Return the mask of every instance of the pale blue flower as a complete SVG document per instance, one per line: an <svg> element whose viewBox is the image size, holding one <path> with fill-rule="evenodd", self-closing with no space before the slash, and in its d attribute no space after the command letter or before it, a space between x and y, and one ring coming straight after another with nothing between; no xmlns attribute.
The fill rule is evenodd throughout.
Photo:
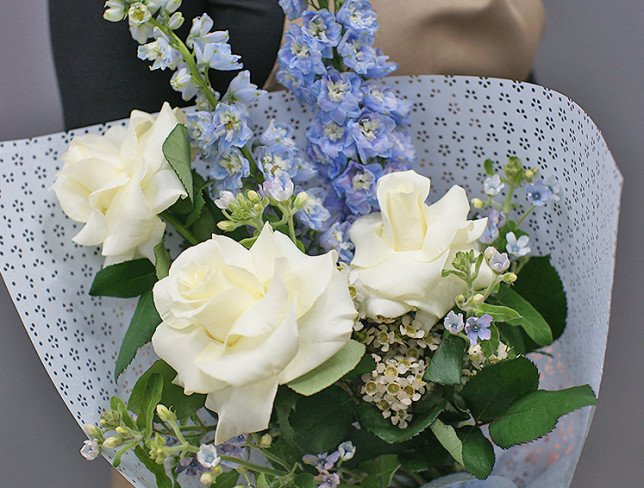
<svg viewBox="0 0 644 488"><path fill-rule="evenodd" d="M365 111L355 122L350 123L350 132L356 144L357 150L363 163L374 157L390 158L394 142L390 136L396 126L394 120L381 114L373 112Z"/></svg>
<svg viewBox="0 0 644 488"><path fill-rule="evenodd" d="M308 454L302 457L302 461L306 464L314 467L320 471L328 471L334 468L336 464L340 458L340 453L337 451L330 453L323 453L315 455Z"/></svg>
<svg viewBox="0 0 644 488"><path fill-rule="evenodd" d="M303 16L302 30L305 39L310 40L313 46L318 47L325 55L325 51L329 52L332 48L337 46L341 39L342 27L336 21L335 15L326 9L316 11L306 11Z"/></svg>
<svg viewBox="0 0 644 488"><path fill-rule="evenodd" d="M243 155L239 149L235 147L231 147L227 152L217 152L215 156L210 174L213 178L219 182L219 187L225 190L235 191L243 187L243 183L242 179L250 176L250 166L249 162Z"/></svg>
<svg viewBox="0 0 644 488"><path fill-rule="evenodd" d="M492 316L485 314L481 317L472 317L468 318L465 328L465 332L472 346L477 344L479 340L489 340L491 337L491 332L490 328L492 321Z"/></svg>
<svg viewBox="0 0 644 488"><path fill-rule="evenodd" d="M210 43L219 44L225 44L229 42L229 35L228 31L218 31L210 32L214 25L214 22L209 15L203 14L202 16L194 17L191 29L186 41L186 45L191 48L195 47L195 45L203 46Z"/></svg>
<svg viewBox="0 0 644 488"><path fill-rule="evenodd" d="M343 59L344 64L359 74L367 77L376 79L385 77L395 71L399 66L395 63L388 61L388 57L384 55L380 49L376 49L371 45L372 39L368 36L356 34L352 32L347 32L343 37L337 48L339 53Z"/></svg>
<svg viewBox="0 0 644 488"><path fill-rule="evenodd" d="M298 151L299 148L293 136L294 129L291 125L278 122L274 119L272 119L268 126L259 138L259 143L266 146L276 149L282 152L287 151Z"/></svg>
<svg viewBox="0 0 644 488"><path fill-rule="evenodd" d="M184 473L189 476L195 476L202 473L207 470L197 461L196 457L186 457L180 458L176 470L177 474Z"/></svg>
<svg viewBox="0 0 644 488"><path fill-rule="evenodd" d="M497 240L499 236L499 229L492 219L488 219L487 225L482 235L479 239L479 241L485 244L491 244Z"/></svg>
<svg viewBox="0 0 644 488"><path fill-rule="evenodd" d="M509 258L506 253L500 253L495 248L489 261L489 265L492 270L499 274L503 273L509 269L511 263Z"/></svg>
<svg viewBox="0 0 644 488"><path fill-rule="evenodd" d="M506 218L505 214L498 210L493 209L488 212L488 222L492 222L497 228L502 228L506 222Z"/></svg>
<svg viewBox="0 0 644 488"><path fill-rule="evenodd" d="M343 124L347 118L355 118L361 113L360 102L362 98L361 83L360 77L353 73L340 73L334 70L319 80L321 84L317 101L318 106L323 113L331 120L337 124Z"/></svg>
<svg viewBox="0 0 644 488"><path fill-rule="evenodd" d="M395 120L397 124L402 125L407 124L409 115L411 111L411 105L407 100L400 98L390 89L381 86L375 83L363 83L364 98L363 102L365 107L373 112L377 112L390 117Z"/></svg>
<svg viewBox="0 0 644 488"><path fill-rule="evenodd" d="M326 252L334 250L338 253L340 261L347 263L353 259L353 254L354 246L349 239L348 234L351 227L351 223L347 221L341 222L336 221L322 234L319 237L319 243Z"/></svg>
<svg viewBox="0 0 644 488"><path fill-rule="evenodd" d="M195 82L187 68L183 67L174 73L170 81L170 85L175 91L180 92L184 101L190 100L196 96L200 89Z"/></svg>
<svg viewBox="0 0 644 488"><path fill-rule="evenodd" d="M232 54L232 49L230 45L226 43L216 43L200 44L194 46L195 55L199 68L203 70L207 68L223 71L233 71L243 68L243 64L239 63L240 56Z"/></svg>
<svg viewBox="0 0 644 488"><path fill-rule="evenodd" d="M214 202L217 207L223 210L228 210L236 201L235 194L230 191L221 191L219 194L219 198L215 199Z"/></svg>
<svg viewBox="0 0 644 488"><path fill-rule="evenodd" d="M196 457L201 466L207 469L211 469L219 465L222 459L218 456L217 449L213 444L201 444L201 445Z"/></svg>
<svg viewBox="0 0 644 488"><path fill-rule="evenodd" d="M315 146L316 159L320 162L333 165L335 171L331 171L330 177L334 178L338 174L340 169L346 167L347 157L353 157L356 153L355 143L347 127L331 121L324 123L319 120L314 120L309 128L307 132L307 138L311 145Z"/></svg>
<svg viewBox="0 0 644 488"><path fill-rule="evenodd" d="M328 210L324 207L324 203L326 196L326 192L321 188L317 187L309 189L304 192L300 192L296 198L296 201L300 202L301 206L296 215L301 222L308 227L314 230L323 230L327 221L331 216Z"/></svg>
<svg viewBox="0 0 644 488"><path fill-rule="evenodd" d="M378 207L378 203L376 193L377 181L382 176L383 172L381 165L377 163L364 165L351 162L345 172L332 183L339 196L343 197L347 206L354 215L364 215L370 213L373 209Z"/></svg>
<svg viewBox="0 0 644 488"><path fill-rule="evenodd" d="M293 72L298 72L302 75L310 75L314 74L321 75L325 73L327 68L324 64L322 51L305 38L301 27L297 25L291 25L285 36L285 40L283 45L278 54L281 69L287 69Z"/></svg>
<svg viewBox="0 0 644 488"><path fill-rule="evenodd" d="M464 330L464 318L462 313L457 314L453 311L450 311L444 319L443 323L445 330L452 334L456 335Z"/></svg>
<svg viewBox="0 0 644 488"><path fill-rule="evenodd" d="M391 158L392 162L387 164L386 171L391 172L388 166L396 165L399 169L395 171L403 171L408 169L409 164L416 160L416 149L409 134L401 130L394 130L390 135L389 139L392 143Z"/></svg>
<svg viewBox="0 0 644 488"><path fill-rule="evenodd" d="M550 179L544 181L544 183L547 187L550 192L550 198L554 201L559 201L560 197L559 195L561 188L560 184L552 177L548 178Z"/></svg>
<svg viewBox="0 0 644 488"><path fill-rule="evenodd" d="M253 135L248 123L247 116L236 106L223 103L219 103L216 108L213 118L213 123L215 127L214 134L217 139L220 150L224 151L232 147L244 147Z"/></svg>
<svg viewBox="0 0 644 488"><path fill-rule="evenodd" d="M308 0L279 0L279 4L282 8L290 20L296 19L302 16L303 12L308 9Z"/></svg>
<svg viewBox="0 0 644 488"><path fill-rule="evenodd" d="M318 488L338 488L340 484L340 478L337 473L321 472L315 477L315 480L318 484Z"/></svg>
<svg viewBox="0 0 644 488"><path fill-rule="evenodd" d="M548 186L543 182L537 182L526 185L526 194L527 198L531 205L540 206L544 206L548 201L551 198L552 194Z"/></svg>
<svg viewBox="0 0 644 488"><path fill-rule="evenodd" d="M512 232L506 233L506 238L507 244L506 249L510 255L517 257L521 257L525 256L531 252L529 245L529 237L525 235L522 236L517 239L516 235Z"/></svg>
<svg viewBox="0 0 644 488"><path fill-rule="evenodd" d="M233 104L238 103L249 104L255 101L267 92L258 88L258 86L252 83L250 77L250 71L244 70L239 73L231 82L222 100L224 103Z"/></svg>
<svg viewBox="0 0 644 488"><path fill-rule="evenodd" d="M101 448L96 440L92 439L93 440L85 440L83 446L80 450L80 453L86 460L91 461L95 460L101 453Z"/></svg>
<svg viewBox="0 0 644 488"><path fill-rule="evenodd" d="M315 73L305 74L298 70L280 69L276 75L276 80L293 94L301 103L305 103L313 105L316 101L317 95L316 87L318 86L315 82Z"/></svg>
<svg viewBox="0 0 644 488"><path fill-rule="evenodd" d="M337 13L336 17L339 23L343 25L347 30L361 34L366 34L373 37L378 29L377 16L369 0L347 0Z"/></svg>
<svg viewBox="0 0 644 488"><path fill-rule="evenodd" d="M285 173L292 179L297 173L297 165L294 160L293 153L276 150L268 146L258 146L254 153L256 162L260 170L266 179L272 179L277 177L281 173Z"/></svg>
<svg viewBox="0 0 644 488"><path fill-rule="evenodd" d="M260 189L260 194L277 202L285 202L291 199L294 191L294 186L293 182L287 173L283 172L278 172L272 179L268 179L264 181Z"/></svg>
<svg viewBox="0 0 644 488"><path fill-rule="evenodd" d="M343 461L348 461L354 458L356 452L356 448L351 441L345 441L338 447L338 451L340 455L340 459Z"/></svg>
<svg viewBox="0 0 644 488"><path fill-rule="evenodd" d="M149 70L155 70L159 69L164 70L167 68L176 69L178 63L182 58L181 54L169 44L167 37L159 31L157 29L154 34L156 38L154 41L138 47L137 58L144 60L152 61L153 63Z"/></svg>
<svg viewBox="0 0 644 488"><path fill-rule="evenodd" d="M484 181L484 192L489 196L497 196L505 187L501 180L500 175L496 174L491 177L486 178Z"/></svg>

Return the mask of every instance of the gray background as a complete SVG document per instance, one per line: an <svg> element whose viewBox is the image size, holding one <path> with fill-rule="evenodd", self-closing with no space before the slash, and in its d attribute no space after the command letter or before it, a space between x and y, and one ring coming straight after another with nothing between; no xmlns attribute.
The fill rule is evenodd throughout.
<svg viewBox="0 0 644 488"><path fill-rule="evenodd" d="M537 61L537 73L540 83L568 95L585 108L604 133L625 178L612 319L600 404L573 483L574 488L601 487L621 488L644 486L644 471L642 460L644 432L642 418L642 347L644 340L642 313L633 306L641 304L644 267L642 255L644 142L643 98L644 92L644 0L546 0L548 24L546 36ZM44 486L55 488L92 486L109 487L109 466L103 460L88 464L77 453L84 437L51 384L32 347L4 288L0 289L0 485L13 488ZM62 116L49 44L46 0L2 0L0 11L0 140L28 137L61 130Z"/></svg>

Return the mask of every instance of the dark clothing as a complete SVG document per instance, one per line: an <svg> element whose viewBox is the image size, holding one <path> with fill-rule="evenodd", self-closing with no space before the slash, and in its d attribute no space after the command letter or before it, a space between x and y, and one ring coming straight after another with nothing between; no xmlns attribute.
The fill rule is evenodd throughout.
<svg viewBox="0 0 644 488"><path fill-rule="evenodd" d="M52 42L59 86L63 103L65 126L69 129L127 117L133 108L156 113L165 100L176 106L186 106L179 93L173 91L169 84L172 71L149 71L150 62L137 59L137 42L130 37L127 21L112 23L102 19L104 1L96 0L50 0L50 21ZM270 74L276 59L283 31L284 15L276 0L185 0L180 9L186 20L178 34L183 40L189 32L193 18L206 12L213 18L216 30L229 30L233 53L241 55L244 67L251 72L253 82L262 87ZM223 93L236 72L212 72L211 80L215 89Z"/></svg>

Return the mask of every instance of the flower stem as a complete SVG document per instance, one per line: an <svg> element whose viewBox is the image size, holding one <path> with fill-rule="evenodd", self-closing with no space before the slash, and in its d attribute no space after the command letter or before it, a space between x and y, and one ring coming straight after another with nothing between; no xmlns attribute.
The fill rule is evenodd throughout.
<svg viewBox="0 0 644 488"><path fill-rule="evenodd" d="M274 476L282 476L283 473L268 467L260 466L255 464L235 457L223 455L219 455L221 460L233 463L246 468L255 472L260 473L266 474Z"/></svg>
<svg viewBox="0 0 644 488"><path fill-rule="evenodd" d="M199 244L199 240L176 218L172 215L166 211L165 211L158 215L162 220L174 227L181 236L192 245L196 245Z"/></svg>
<svg viewBox="0 0 644 488"><path fill-rule="evenodd" d="M534 210L536 207L537 206L533 205L526 211L516 223L517 227L521 225L526 219Z"/></svg>

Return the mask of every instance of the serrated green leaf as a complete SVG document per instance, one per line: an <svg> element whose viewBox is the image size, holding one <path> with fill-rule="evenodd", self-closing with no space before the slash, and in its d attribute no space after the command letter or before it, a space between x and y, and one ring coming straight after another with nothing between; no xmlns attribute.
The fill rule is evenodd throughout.
<svg viewBox="0 0 644 488"><path fill-rule="evenodd" d="M140 296L145 292L152 289L157 280L156 274L153 264L147 259L140 259L129 261L105 267L97 273L89 292L90 296L107 296L121 298L131 298Z"/></svg>
<svg viewBox="0 0 644 488"><path fill-rule="evenodd" d="M171 265L172 261L169 253L165 247L164 243L160 242L154 249L155 259L155 268L157 279L159 280L163 279L169 275L169 269Z"/></svg>
<svg viewBox="0 0 644 488"><path fill-rule="evenodd" d="M485 479L489 477L494 466L495 460L494 448L490 442L483 434L480 428L476 427L468 427L457 431L458 435L462 443L462 456L465 468L473 475L480 479Z"/></svg>
<svg viewBox="0 0 644 488"><path fill-rule="evenodd" d="M549 255L544 257L532 257L522 269L519 275L519 279L514 285L513 289L533 306L543 317L549 325L555 340L561 336L566 326L567 310L567 300L562 281L556 269L552 266Z"/></svg>
<svg viewBox="0 0 644 488"><path fill-rule="evenodd" d="M382 412L372 405L365 402L360 402L357 408L357 415L362 428L374 434L386 442L391 444L403 442L416 436L429 427L436 419L442 410L442 405L434 405L427 411L423 413L416 413L409 426L404 429L395 426L388 420L382 416Z"/></svg>
<svg viewBox="0 0 644 488"><path fill-rule="evenodd" d="M163 154L181 182L188 195L190 201L194 201L193 177L192 173L191 164L190 144L187 127L182 124L178 124L169 135L164 142L162 148Z"/></svg>
<svg viewBox="0 0 644 488"><path fill-rule="evenodd" d="M552 332L548 324L543 317L532 305L516 292L507 286L502 286L496 295L495 300L502 304L519 312L522 318L505 322L511 325L521 327L531 339L541 346L547 346L553 342Z"/></svg>
<svg viewBox="0 0 644 488"><path fill-rule="evenodd" d="M493 305L485 303L481 303L477 308L478 315L487 314L493 317L494 321L499 322L507 322L513 320L517 320L522 318L521 314L514 309L503 306Z"/></svg>
<svg viewBox="0 0 644 488"><path fill-rule="evenodd" d="M494 164L493 160L489 159L488 159L484 161L484 169L485 173L489 176L494 176L495 173L494 168Z"/></svg>
<svg viewBox="0 0 644 488"><path fill-rule="evenodd" d="M394 476L400 467L400 464L396 455L388 454L365 462L360 465L359 469L367 474L367 478L364 479L362 483L362 488L389 488L392 482Z"/></svg>
<svg viewBox="0 0 644 488"><path fill-rule="evenodd" d="M238 485L239 475L238 471L230 471L219 474L210 488L233 488Z"/></svg>
<svg viewBox="0 0 644 488"><path fill-rule="evenodd" d="M160 403L169 408L176 414L178 419L182 420L195 413L204 406L206 396L197 394L185 395L181 387L172 383L176 376L176 373L168 364L161 360L157 360L139 379L134 386L128 402L128 409L138 415L142 411L145 395L145 390L148 378L152 375L160 375L163 381L163 390Z"/></svg>
<svg viewBox="0 0 644 488"><path fill-rule="evenodd" d="M366 346L352 339L335 355L323 364L301 377L288 383L289 388L304 396L311 396L334 384L357 366L362 358L365 354Z"/></svg>
<svg viewBox="0 0 644 488"><path fill-rule="evenodd" d="M537 390L539 382L538 368L528 359L524 357L518 357L514 359L502 361L484 368L468 381L462 392L462 396L477 422L487 423L501 416L513 402L523 395Z"/></svg>
<svg viewBox="0 0 644 488"><path fill-rule="evenodd" d="M428 381L445 385L453 385L460 384L464 355L466 348L466 343L464 339L453 335L446 335L437 350L432 357L424 378Z"/></svg>
<svg viewBox="0 0 644 488"><path fill-rule="evenodd" d="M306 397L299 397L294 410L289 417L289 421L295 433L295 441L308 453L320 453L335 449L340 443L344 441L351 426L353 405L351 397L339 387L330 387L314 396Z"/></svg>
<svg viewBox="0 0 644 488"><path fill-rule="evenodd" d="M150 341L156 329L161 322L161 318L155 308L152 291L146 291L140 298L131 321L120 348L115 368L115 377L117 380L134 358L138 350Z"/></svg>
<svg viewBox="0 0 644 488"><path fill-rule="evenodd" d="M136 456L155 477L157 488L172 488L172 481L165 471L165 466L155 463L144 449L139 446L133 450Z"/></svg>
<svg viewBox="0 0 644 488"><path fill-rule="evenodd" d="M156 407L161 401L163 386L163 379L161 375L157 374L152 374L147 378L144 395L143 396L140 410L136 422L140 430L143 431L145 438L150 437L154 420Z"/></svg>
<svg viewBox="0 0 644 488"><path fill-rule="evenodd" d="M432 432L443 447L459 464L464 465L462 453L463 446L461 441L456 433L455 429L450 425L443 423L439 418L430 426Z"/></svg>
<svg viewBox="0 0 644 488"><path fill-rule="evenodd" d="M494 442L503 449L535 440L547 434L553 430L559 418L578 409L596 404L596 399L592 387L585 385L564 390L554 391L539 390L527 394L515 401L504 413L501 417L491 423L489 432Z"/></svg>

